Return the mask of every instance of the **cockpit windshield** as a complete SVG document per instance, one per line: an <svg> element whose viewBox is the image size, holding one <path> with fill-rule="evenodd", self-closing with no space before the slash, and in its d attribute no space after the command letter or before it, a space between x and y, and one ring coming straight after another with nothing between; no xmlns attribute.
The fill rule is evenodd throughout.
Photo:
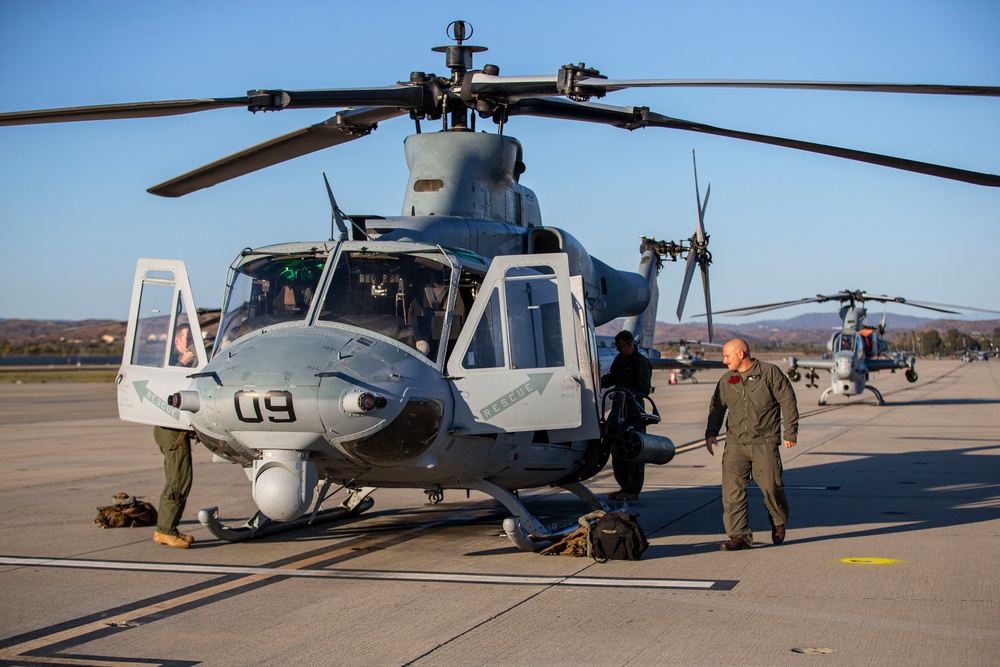
<svg viewBox="0 0 1000 667"><path fill-rule="evenodd" d="M844 351L851 352L854 348L855 336L852 334L848 334L844 333L839 335L838 342L838 346L837 351Z"/></svg>
<svg viewBox="0 0 1000 667"><path fill-rule="evenodd" d="M372 331L397 340L434 359L440 346L450 294L452 268L440 252L408 253L359 251L342 251L333 273L319 316L320 321L336 322Z"/></svg>
<svg viewBox="0 0 1000 667"><path fill-rule="evenodd" d="M326 253L311 252L291 254L267 254L244 263L235 269L232 284L228 290L225 307L216 345L217 352L234 340L256 329L278 323L305 319L328 257Z"/></svg>

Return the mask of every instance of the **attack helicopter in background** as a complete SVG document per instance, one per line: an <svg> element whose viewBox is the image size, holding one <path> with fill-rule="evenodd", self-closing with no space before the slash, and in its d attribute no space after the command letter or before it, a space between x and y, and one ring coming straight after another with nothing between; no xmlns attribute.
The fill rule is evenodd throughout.
<svg viewBox="0 0 1000 667"><path fill-rule="evenodd" d="M243 466L259 511L245 526L231 528L220 523L217 508L202 510L198 517L216 537L234 542L315 520L340 518L367 510L377 487L418 488L434 500L447 489L475 489L491 495L512 512L503 529L520 550L537 551L564 531L537 521L516 496L518 490L555 485L576 494L591 510L608 507L581 483L600 472L620 437L608 437L601 400L595 326L622 317L635 335L655 323L656 278L665 261L687 260L678 314L696 265L702 272L708 314L708 239L700 222L693 237L675 242L643 238L638 272L616 270L591 255L568 231L543 225L536 194L519 182L526 166L521 143L504 132L516 116L591 122L625 129L658 128L685 130L802 150L985 186L1000 187L998 176L849 149L716 127L659 114L643 106L613 106L590 101L619 91L648 87L751 87L958 95L1000 96L998 87L852 83L715 80L613 80L580 62L545 76L504 76L493 63L474 70L473 57L487 48L466 43L472 26L456 20L446 30L453 43L432 49L445 55L446 76L413 71L401 82L381 87L297 91L259 88L237 97L176 100L0 113L0 125L159 117L231 108L265 112L299 109L342 109L326 120L249 148L150 188L152 194L175 198L319 150L367 137L383 122L407 115L417 130L403 143L409 174L400 216L333 216L342 223L328 241L293 242L242 251L230 267L219 330L210 356L204 346L185 265L179 260L140 259L135 279L125 353L118 379L119 414L125 420L191 430L217 458ZM663 463L674 453L669 438L633 432L629 451L639 460ZM172 348L187 336L189 326L197 363L186 367ZM342 489L347 497L339 506L324 510L324 503ZM489 121L496 132L476 132L476 118ZM440 131L423 133L423 122L439 123ZM645 425L656 418L641 411L635 418Z"/></svg>
<svg viewBox="0 0 1000 667"><path fill-rule="evenodd" d="M724 362L703 359L699 354L691 351L692 346L722 348L722 344L702 341L678 340L674 341L667 341L667 345L678 345L678 355L673 359L682 366L670 373L670 384L675 384L679 381L690 380L694 383L699 382L695 376L699 370L714 369L727 369Z"/></svg>
<svg viewBox="0 0 1000 667"><path fill-rule="evenodd" d="M880 390L868 383L871 373L887 370L894 373L898 369L905 369L905 378L912 384L919 379L915 369L916 357L912 355L889 354L885 333L885 310L880 324L872 326L865 322L867 311L862 305L867 302L895 303L950 314L960 314L954 308L984 312L995 312L969 307L911 301L903 298L872 294L859 290L845 291L830 295L819 295L802 299L720 311L714 314L751 315L776 309L812 303L835 301L841 304L839 314L842 321L842 327L833 334L826 346L832 358L816 360L800 360L793 356L788 357L787 377L796 382L802 378L799 368L806 368L807 387L818 387L818 370L829 370L832 384L820 395L818 405L826 405L829 395L856 396L867 390L873 392L879 406L886 404Z"/></svg>

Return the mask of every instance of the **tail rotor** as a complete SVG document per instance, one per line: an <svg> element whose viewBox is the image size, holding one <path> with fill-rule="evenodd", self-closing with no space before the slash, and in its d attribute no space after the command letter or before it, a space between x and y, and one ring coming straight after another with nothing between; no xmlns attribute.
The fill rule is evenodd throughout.
<svg viewBox="0 0 1000 667"><path fill-rule="evenodd" d="M705 232L704 219L710 195L710 183L707 189L703 203L701 199L698 181L695 153L692 151L697 208L697 223L695 232L689 240L690 246L688 250L687 262L676 314L679 322L681 319L687 296L693 277L696 264L700 269L706 307L708 335L709 341L713 341L714 333L712 319L709 273L708 268L711 263L711 254L708 250L709 237Z"/></svg>

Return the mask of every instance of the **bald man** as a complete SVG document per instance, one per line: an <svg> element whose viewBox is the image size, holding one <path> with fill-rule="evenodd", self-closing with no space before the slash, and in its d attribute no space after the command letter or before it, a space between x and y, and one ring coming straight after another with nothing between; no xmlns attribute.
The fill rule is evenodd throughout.
<svg viewBox="0 0 1000 667"><path fill-rule="evenodd" d="M737 337L726 343L723 349L723 359L729 371L721 377L711 400L706 431L706 447L712 456L725 418L727 433L722 462L722 493L725 527L729 540L719 546L724 551L751 549L754 538L749 527L746 489L751 475L762 492L772 528L772 542L777 545L783 542L789 509L782 482L781 443L787 448L793 447L797 439L798 415L795 393L783 372L775 365L757 360L750 356L748 342Z"/></svg>

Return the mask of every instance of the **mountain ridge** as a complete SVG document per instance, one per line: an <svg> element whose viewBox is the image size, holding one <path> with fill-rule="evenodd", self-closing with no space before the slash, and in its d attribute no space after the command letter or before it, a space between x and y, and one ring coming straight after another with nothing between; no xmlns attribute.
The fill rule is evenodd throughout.
<svg viewBox="0 0 1000 667"><path fill-rule="evenodd" d="M715 341L723 341L733 337L743 337L754 343L765 343L769 346L798 345L825 345L833 330L840 328L841 322L836 314L827 312L804 314L785 319L773 319L740 323L729 323L719 318L715 319ZM124 321L95 319L77 320L41 320L0 318L0 338L14 344L32 341L66 341L84 342L110 337L117 341L124 339L126 325ZM887 336L891 339L896 335L933 329L943 333L953 328L968 335L989 335L1000 327L1000 319L971 321L925 318L888 313L886 317ZM679 340L707 340L707 326L703 323L687 323L673 324L657 321L654 342L658 344ZM613 335L621 329L623 319L599 326L598 333L602 335ZM882 320L880 316L870 321L876 323Z"/></svg>

